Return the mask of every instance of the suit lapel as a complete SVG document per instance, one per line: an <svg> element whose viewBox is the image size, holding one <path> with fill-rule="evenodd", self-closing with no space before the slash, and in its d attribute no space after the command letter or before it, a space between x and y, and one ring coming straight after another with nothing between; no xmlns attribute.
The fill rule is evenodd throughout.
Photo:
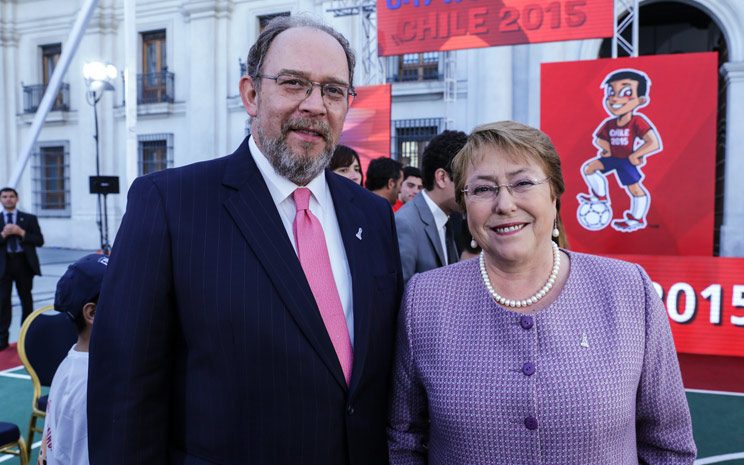
<svg viewBox="0 0 744 465"><path fill-rule="evenodd" d="M368 259L375 259L365 255L364 231L369 231L365 215L354 202L355 198L354 189L339 176L333 175L326 169L326 177L332 196L342 238L351 274L352 281L354 323L354 357L350 389L354 389L360 378L364 367L370 335L371 321L371 313L369 293L374 284L371 279L370 273L365 270Z"/></svg>
<svg viewBox="0 0 744 465"><path fill-rule="evenodd" d="M455 263L459 261L459 256L454 238L453 232L447 236L447 245L449 265Z"/></svg>
<svg viewBox="0 0 744 465"><path fill-rule="evenodd" d="M298 326L339 384L345 388L346 384L341 367L306 278L297 256L292 246L275 205L266 185L250 153L247 139L228 161L222 184L237 190L223 203L225 208L256 256L276 288L279 295Z"/></svg>
<svg viewBox="0 0 744 465"><path fill-rule="evenodd" d="M440 237L436 225L433 215L425 199L422 194L416 196L413 201L419 213L422 222L425 226L425 231L433 247L441 267L447 264L445 260Z"/></svg>

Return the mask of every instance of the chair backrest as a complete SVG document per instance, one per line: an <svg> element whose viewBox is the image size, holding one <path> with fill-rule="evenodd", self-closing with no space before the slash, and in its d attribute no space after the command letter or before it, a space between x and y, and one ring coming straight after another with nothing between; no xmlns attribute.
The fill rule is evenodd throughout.
<svg viewBox="0 0 744 465"><path fill-rule="evenodd" d="M65 314L54 311L52 305L35 311L24 321L18 343L19 355L25 367L31 376L36 388L37 381L41 386L50 386L57 368L77 340L77 333L75 325ZM43 313L52 310L49 315Z"/></svg>

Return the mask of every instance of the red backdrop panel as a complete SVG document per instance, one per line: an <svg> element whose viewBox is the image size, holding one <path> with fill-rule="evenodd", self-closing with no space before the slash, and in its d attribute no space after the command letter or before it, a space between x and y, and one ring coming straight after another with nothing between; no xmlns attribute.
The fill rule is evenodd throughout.
<svg viewBox="0 0 744 465"><path fill-rule="evenodd" d="M347 114L342 134L339 143L351 147L357 151L360 156L362 167L362 172L365 173L370 160L383 156L390 157L390 150L391 130L390 126L391 116L391 84L356 87L358 94Z"/></svg>
<svg viewBox="0 0 744 465"><path fill-rule="evenodd" d="M635 255L617 255L616 258L640 264L647 272L654 283L658 284L657 291L661 291L662 299L666 304L677 352L711 355L739 356L744 358L744 258L647 256Z"/></svg>
<svg viewBox="0 0 744 465"><path fill-rule="evenodd" d="M566 189L562 199L561 214L572 249L592 253L615 254L690 255L712 255L714 230L715 140L717 88L717 57L715 53L701 53L544 64L541 68L541 129L549 135L561 156ZM599 230L590 230L580 224L578 217L580 203L576 195L589 192L581 167L586 162L599 156L594 134L610 119L614 119L605 107L606 92L605 79L616 71L629 69L644 73L650 80L646 104L635 111L635 115L642 114L655 130L661 143L661 150L646 157L640 169L644 177L641 182L650 196L645 228L629 232L617 230L611 223ZM631 210L630 192L621 186L615 173L608 173L606 177L612 212L609 218L623 220L624 212Z"/></svg>
<svg viewBox="0 0 744 465"><path fill-rule="evenodd" d="M457 0L377 0L378 54L382 56L433 51L441 51L528 43L608 37L613 35L613 0L469 0L465 2Z"/></svg>

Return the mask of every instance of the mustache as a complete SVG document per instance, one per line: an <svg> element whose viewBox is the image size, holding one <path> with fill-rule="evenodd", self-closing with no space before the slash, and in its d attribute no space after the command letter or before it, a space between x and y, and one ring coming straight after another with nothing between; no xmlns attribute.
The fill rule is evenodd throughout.
<svg viewBox="0 0 744 465"><path fill-rule="evenodd" d="M329 125L324 120L318 120L308 117L296 117L283 123L281 128L282 136L285 137L290 130L311 130L317 132L324 140L327 144L331 142L331 131Z"/></svg>

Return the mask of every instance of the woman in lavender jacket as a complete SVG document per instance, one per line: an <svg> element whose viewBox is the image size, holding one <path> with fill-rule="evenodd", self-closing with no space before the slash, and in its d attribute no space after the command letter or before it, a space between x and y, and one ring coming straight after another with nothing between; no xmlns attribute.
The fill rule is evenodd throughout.
<svg viewBox="0 0 744 465"><path fill-rule="evenodd" d="M458 202L466 211L471 232L483 252L480 257L414 276L408 284L402 305L394 366L389 426L390 463L395 464L692 464L696 454L689 413L666 311L645 271L639 265L559 249L550 238L557 235L558 212L564 187L558 154L547 136L538 130L513 122L502 122L477 127L453 162Z"/></svg>

